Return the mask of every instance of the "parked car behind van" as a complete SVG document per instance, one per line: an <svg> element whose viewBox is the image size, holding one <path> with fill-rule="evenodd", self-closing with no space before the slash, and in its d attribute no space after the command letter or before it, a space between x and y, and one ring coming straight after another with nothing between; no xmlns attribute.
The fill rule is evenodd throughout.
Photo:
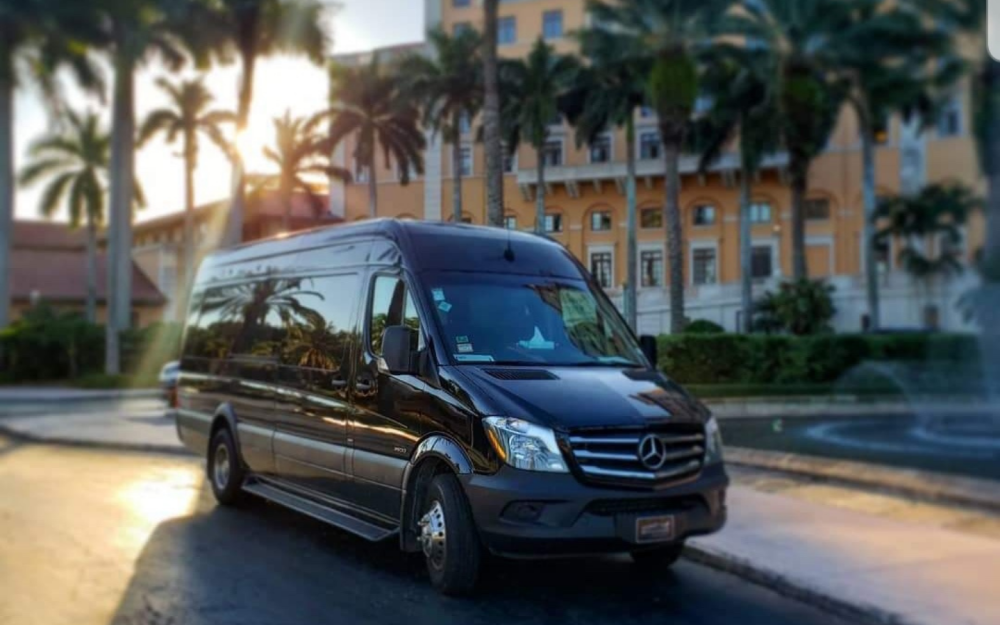
<svg viewBox="0 0 1000 625"><path fill-rule="evenodd" d="M395 539L404 551L423 551L432 583L445 593L465 593L474 587L484 551L502 555L535 556L628 552L641 565L668 566L678 558L686 538L719 530L726 520L726 476L718 427L703 405L655 369L655 340L635 337L598 286L564 247L543 237L497 229L439 223L375 221L308 232L219 252L202 263L192 295L178 386L178 434L187 447L206 456L208 478L217 501L228 506L249 495L261 496L373 541Z"/></svg>

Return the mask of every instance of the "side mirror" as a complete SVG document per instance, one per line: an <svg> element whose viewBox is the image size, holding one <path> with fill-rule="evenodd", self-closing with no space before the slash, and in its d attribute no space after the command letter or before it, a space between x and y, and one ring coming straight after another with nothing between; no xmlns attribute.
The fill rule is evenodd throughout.
<svg viewBox="0 0 1000 625"><path fill-rule="evenodd" d="M641 350L654 369L658 368L658 345L656 336L644 335L639 338Z"/></svg>
<svg viewBox="0 0 1000 625"><path fill-rule="evenodd" d="M412 357L413 353L412 346L417 343L416 331L406 326L391 326L384 329L382 344L383 358L389 373L396 375L415 374L416 368Z"/></svg>

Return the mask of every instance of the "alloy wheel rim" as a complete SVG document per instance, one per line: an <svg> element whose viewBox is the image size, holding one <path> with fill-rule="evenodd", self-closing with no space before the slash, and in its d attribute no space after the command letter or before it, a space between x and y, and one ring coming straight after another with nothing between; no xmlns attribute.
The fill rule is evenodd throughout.
<svg viewBox="0 0 1000 625"><path fill-rule="evenodd" d="M214 456L213 476L216 487L220 490L225 490L229 483L230 471L230 459L227 447L222 443L217 449Z"/></svg>
<svg viewBox="0 0 1000 625"><path fill-rule="evenodd" d="M420 532L420 541L423 552L429 562L437 569L442 568L446 557L446 531L444 511L439 501L435 500L419 522Z"/></svg>

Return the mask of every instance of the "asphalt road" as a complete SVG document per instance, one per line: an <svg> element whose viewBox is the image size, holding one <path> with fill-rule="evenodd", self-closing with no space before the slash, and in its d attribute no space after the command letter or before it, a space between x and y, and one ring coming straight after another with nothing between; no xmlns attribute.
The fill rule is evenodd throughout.
<svg viewBox="0 0 1000 625"><path fill-rule="evenodd" d="M587 623L701 625L844 625L842 621L733 577L685 561L655 577L641 576L625 558L606 558L565 561L493 561L477 597L458 600L439 596L428 586L420 557L401 554L393 543L371 544L265 502L253 502L240 509L217 508L203 480L200 461L187 458L15 444L0 438L0 624L88 625L95 624L149 625L345 623L434 623Z"/></svg>

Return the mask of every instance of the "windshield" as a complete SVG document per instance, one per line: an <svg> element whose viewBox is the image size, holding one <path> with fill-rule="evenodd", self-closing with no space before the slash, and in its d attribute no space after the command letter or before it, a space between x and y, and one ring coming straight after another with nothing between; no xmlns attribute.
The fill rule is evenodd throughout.
<svg viewBox="0 0 1000 625"><path fill-rule="evenodd" d="M548 279L498 274L440 273L431 275L427 282L435 316L451 358L459 364L488 363L515 365L586 366L645 366L641 350L612 307L603 298L597 298L584 280Z"/></svg>

